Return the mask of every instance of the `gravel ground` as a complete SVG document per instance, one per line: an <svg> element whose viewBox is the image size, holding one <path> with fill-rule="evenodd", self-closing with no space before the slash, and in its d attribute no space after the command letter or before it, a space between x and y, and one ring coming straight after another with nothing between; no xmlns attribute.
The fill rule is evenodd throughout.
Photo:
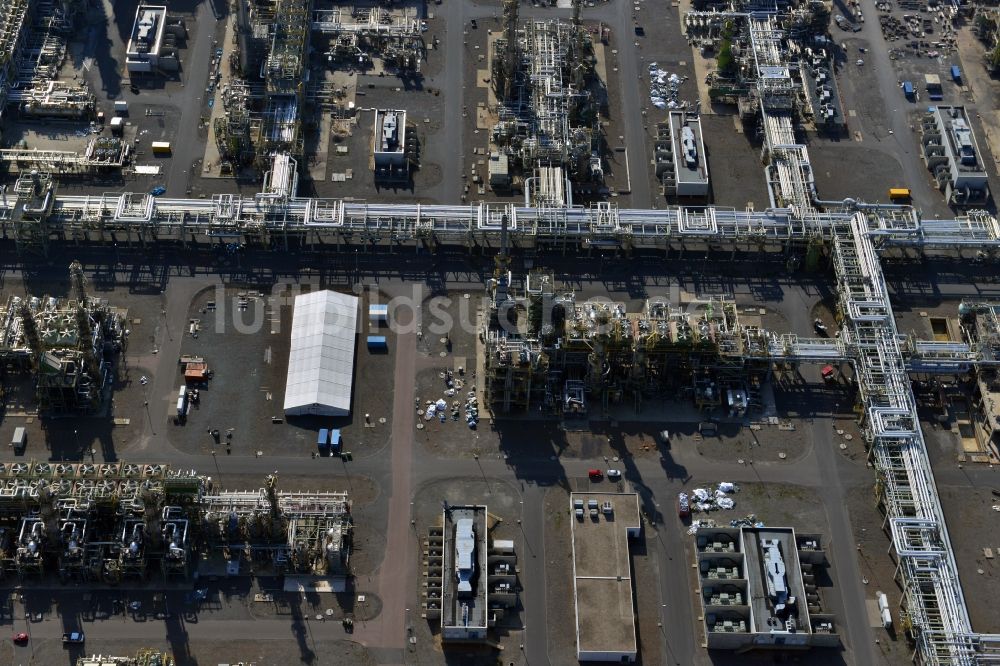
<svg viewBox="0 0 1000 666"><path fill-rule="evenodd" d="M360 315L355 355L355 383L351 416L338 418L294 417L281 424L272 423L271 416L283 416L284 389L292 323L292 302L280 306L280 313L271 311L263 299L251 299L247 312L236 312L237 293L253 291L227 287L224 296L208 289L194 298L189 309L189 319L202 319L202 326L197 338L185 330L182 354L204 356L214 374L195 409L190 411L184 424L170 418L167 426L172 444L184 452L205 454L214 449L222 454L224 446L214 442L207 430L214 427L222 431L233 428L233 455L276 454L286 455L291 451L310 456L316 451L315 436L319 427L340 427L345 449L358 458L375 455L385 447L391 430L392 376L394 365L393 345L388 354L371 354L364 343L367 315ZM221 302L224 297L228 301L225 312L208 310L209 301ZM242 333L233 322L232 316L239 316L250 331ZM367 313L368 291L362 295L361 313ZM370 414L372 427L365 427L363 415ZM177 383L183 381L178 368Z"/></svg>
<svg viewBox="0 0 1000 666"><path fill-rule="evenodd" d="M1000 631L1000 619L997 615L995 601L1000 593L1000 562L995 558L1000 557L1000 535L995 528L998 514L992 507L1000 504L1000 500L991 488L981 488L938 486L939 494L945 513L951 541L955 549L955 556L973 630L984 633L995 633ZM992 550L992 558L986 557L985 548ZM994 528L983 528L991 524Z"/></svg>
<svg viewBox="0 0 1000 666"><path fill-rule="evenodd" d="M671 432L671 445L675 447L694 446L701 456L721 462L729 462L735 459L777 461L792 463L801 458L810 450L811 446L805 433L799 430L791 431L782 431L776 426L764 425L757 431L739 424L727 424L720 424L719 435L702 437L697 435L696 425L692 424L685 430L681 429ZM784 459L779 458L781 454L786 455Z"/></svg>
<svg viewBox="0 0 1000 666"><path fill-rule="evenodd" d="M737 133L733 116L706 114L701 116L702 127L708 153L712 199L714 203L744 210L751 201L755 210L765 210L769 205L767 187L760 156L760 145L752 142L746 134Z"/></svg>
<svg viewBox="0 0 1000 666"><path fill-rule="evenodd" d="M886 593L889 605L893 610L894 622L899 625L898 610L902 594L894 578L895 564L888 552L890 540L882 528L882 514L873 508L875 501L873 488L868 484L844 493L855 540L859 546L858 559L861 574L867 582L865 591L867 599L874 599L877 591ZM878 647L888 664L909 664L913 649L901 632L891 633L874 629L880 641Z"/></svg>
<svg viewBox="0 0 1000 666"><path fill-rule="evenodd" d="M848 139L832 140L811 137L809 144L809 154L816 181L816 187L822 199L839 201L849 197L870 202L888 202L888 188L898 185L898 175L903 170L898 159L877 147L877 143L855 142ZM844 164L850 164L851 168L845 169Z"/></svg>

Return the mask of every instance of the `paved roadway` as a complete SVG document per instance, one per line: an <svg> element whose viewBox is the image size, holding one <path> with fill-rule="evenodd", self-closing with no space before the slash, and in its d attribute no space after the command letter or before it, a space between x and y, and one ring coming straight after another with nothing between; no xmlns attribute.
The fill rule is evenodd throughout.
<svg viewBox="0 0 1000 666"><path fill-rule="evenodd" d="M858 33L847 33L835 32L834 37L837 41L860 37L867 40L869 47L866 53L847 52L843 75L849 76L858 58L865 60L864 66L872 69L877 81L877 89L882 93L878 96L883 106L889 133L881 128L862 128L863 141L880 141L880 148L896 156L902 168L901 179L911 190L913 202L919 209L932 210L939 206L941 195L930 187L928 173L920 157L917 135L911 131L909 117L899 87L899 78L888 55L889 45L882 33L874 0L861 0L863 12L872 19L861 24L862 30ZM863 108L856 105L872 102L870 97L865 100L855 100L850 108ZM857 125L861 118L851 118L848 126Z"/></svg>

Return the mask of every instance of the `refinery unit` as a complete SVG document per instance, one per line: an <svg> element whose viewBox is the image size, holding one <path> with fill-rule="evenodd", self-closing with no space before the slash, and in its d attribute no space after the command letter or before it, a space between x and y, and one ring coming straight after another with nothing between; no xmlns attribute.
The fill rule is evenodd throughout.
<svg viewBox="0 0 1000 666"><path fill-rule="evenodd" d="M911 207L870 205L853 199L827 203L818 199L807 147L796 140L796 121L806 113L808 96L793 61L805 52L801 42L819 22L825 25L829 9L813 2L780 17L751 5L690 13L684 20L704 31L694 39L723 44L734 54L735 71L713 83L714 97L737 103L745 119L759 119L770 205L766 210L678 207L655 210L572 206L573 183L596 177L591 114L579 112L590 60L576 13L573 23L518 23L515 2L505 3L504 30L493 51L493 79L507 124L494 148L498 182L505 168L523 180L529 204L427 205L297 197L294 179L275 176L258 196L215 195L210 198L162 198L130 193L95 196L57 195L44 173L22 177L0 209L0 228L21 254L44 252L50 242L157 244L161 246L217 243L219 238L261 246L339 250L347 246L501 248L484 330L487 399L496 412L542 408L574 417L628 398L684 386L705 408L753 409L758 381L777 365L851 363L868 460L877 477L878 499L902 596L902 617L918 663L975 663L981 654L996 654L1000 636L973 630L908 373L993 372L982 342L992 336L992 305L961 314L976 343L923 341L899 333L881 261L885 254L899 251L964 257L973 251L993 260L1000 243L1000 226L993 215L980 210L950 219L925 219ZM689 305L652 299L635 315L616 303L578 303L573 294L562 294L544 270L528 275L518 296L507 264L508 246L520 250L613 251L627 258L634 250L666 255L689 248L794 254L808 247L829 258L836 282L839 337L808 338L770 333L740 319L735 304L717 299ZM27 504L11 510L8 552L16 574L21 547L27 574L65 558L71 571L139 571L141 557L165 567L177 528L167 537L162 528L181 521L189 491L163 492L163 504L138 492L119 492L105 522L61 501L49 480L43 488L28 463ZM291 174L301 148L300 115L310 9L299 0L278 1L241 18L268 54L260 59L262 86L231 86L225 128L215 130L233 162L270 166L273 174ZM196 543L202 536L225 556L248 551L273 565L306 573L346 566L350 525L346 495L288 498L269 485L259 493L203 493L188 503L198 507ZM100 545L93 567L69 566L95 535ZM526 72L556 92L542 102L525 82ZM124 496L133 503L118 513Z"/></svg>
<svg viewBox="0 0 1000 666"><path fill-rule="evenodd" d="M99 654L94 654L90 656L81 656L75 662L75 666L175 666L176 662L170 654L152 649L142 648L133 656L118 656Z"/></svg>
<svg viewBox="0 0 1000 666"><path fill-rule="evenodd" d="M808 155L796 139L795 123L805 120L814 121L817 126L841 130L843 126L833 60L827 36L830 8L822 2L807 1L797 3L785 13L757 12L754 2L739 2L732 5L688 12L683 18L689 41L704 52L718 54L721 65L708 76L709 94L712 101L737 105L742 121L757 125L766 138L762 159L771 171L770 180L795 178L803 181L803 186L812 187L812 174L808 170Z"/></svg>
<svg viewBox="0 0 1000 666"><path fill-rule="evenodd" d="M348 573L351 538L350 503L345 492L281 492L276 473L268 476L262 489L254 491L218 491L207 477L159 464L113 463L55 463L51 462L0 463L0 576L21 581L56 574L64 581L111 583L161 576L163 580L188 580L199 567L223 566L229 575L238 574L245 565L249 570L311 576L342 576Z"/></svg>
<svg viewBox="0 0 1000 666"><path fill-rule="evenodd" d="M327 66L333 69L342 65L364 70L376 59L386 67L404 71L417 71L426 54L419 22L410 17L397 15L382 7L312 10L313 4L304 0L280 0L276 2L252 0L238 4L237 21L239 40L229 66L235 75L222 90L222 103L226 114L216 119L213 129L224 173L234 174L244 166L253 166L260 173L267 171L278 156L286 154L298 161L304 153L303 119L318 108L338 107L335 94L320 82L309 81L308 54L314 50L323 56ZM310 39L315 32L315 45Z"/></svg>
<svg viewBox="0 0 1000 666"><path fill-rule="evenodd" d="M573 292L557 292L552 275L537 270L526 277L522 295L514 297L504 276L491 282L483 339L485 344L486 400L498 413L543 410L570 418L585 417L591 408L599 415L611 405L630 400L639 411L643 398L671 394L691 397L700 409L724 407L730 416L740 416L759 404L758 390L769 369L769 356L782 341L758 327L741 324L735 303L719 299L672 304L662 299L648 299L641 313L629 313L623 303L600 301L577 302Z"/></svg>
<svg viewBox="0 0 1000 666"><path fill-rule="evenodd" d="M13 88L7 92L7 103L14 105L19 116L28 117L88 120L94 117L96 99L84 81L58 81L59 71L68 57L68 43L73 34L73 22L86 3L73 1L60 3L49 1L33 3L32 21L29 29L24 31L26 41L22 48L16 51L17 70Z"/></svg>
<svg viewBox="0 0 1000 666"><path fill-rule="evenodd" d="M596 84L593 37L582 24L580 17L581 2L574 2L573 21L537 20L519 21L518 1L508 0L503 3L503 34L493 42L491 61L497 120L491 132L491 183L498 187L513 187L524 191L526 206L572 206L574 190L581 186L591 189L603 185L603 171L601 159L602 139L598 117L599 101L592 91Z"/></svg>
<svg viewBox="0 0 1000 666"><path fill-rule="evenodd" d="M94 110L94 97L85 84L76 82L57 82L58 72L68 54L68 41L72 34L74 18L85 9L86 3L79 0L56 2L52 0L10 0L0 10L0 117L4 116L5 110L9 105L22 115L78 119L92 117Z"/></svg>
<svg viewBox="0 0 1000 666"><path fill-rule="evenodd" d="M13 296L0 306L0 363L11 373L33 376L35 398L39 414L46 416L97 412L107 404L117 359L127 345L127 311L110 305L105 300L87 296L82 266L77 262L70 265L70 275L73 286L73 297L66 299L31 296Z"/></svg>

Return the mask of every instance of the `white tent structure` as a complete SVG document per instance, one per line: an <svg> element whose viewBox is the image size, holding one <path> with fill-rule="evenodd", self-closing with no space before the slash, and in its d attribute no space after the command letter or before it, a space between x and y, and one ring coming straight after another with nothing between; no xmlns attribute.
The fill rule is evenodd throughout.
<svg viewBox="0 0 1000 666"><path fill-rule="evenodd" d="M307 415L344 416L350 414L359 299L354 296L326 290L299 295L295 299L291 335L291 344L285 391L284 415Z"/></svg>

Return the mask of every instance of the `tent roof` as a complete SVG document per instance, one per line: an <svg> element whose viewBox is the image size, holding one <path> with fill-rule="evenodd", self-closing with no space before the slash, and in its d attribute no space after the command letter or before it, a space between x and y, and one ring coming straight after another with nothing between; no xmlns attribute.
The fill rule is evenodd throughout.
<svg viewBox="0 0 1000 666"><path fill-rule="evenodd" d="M290 351L284 402L284 412L335 415L346 415L350 413L355 345L357 328L358 297L325 290L297 296L294 304Z"/></svg>

